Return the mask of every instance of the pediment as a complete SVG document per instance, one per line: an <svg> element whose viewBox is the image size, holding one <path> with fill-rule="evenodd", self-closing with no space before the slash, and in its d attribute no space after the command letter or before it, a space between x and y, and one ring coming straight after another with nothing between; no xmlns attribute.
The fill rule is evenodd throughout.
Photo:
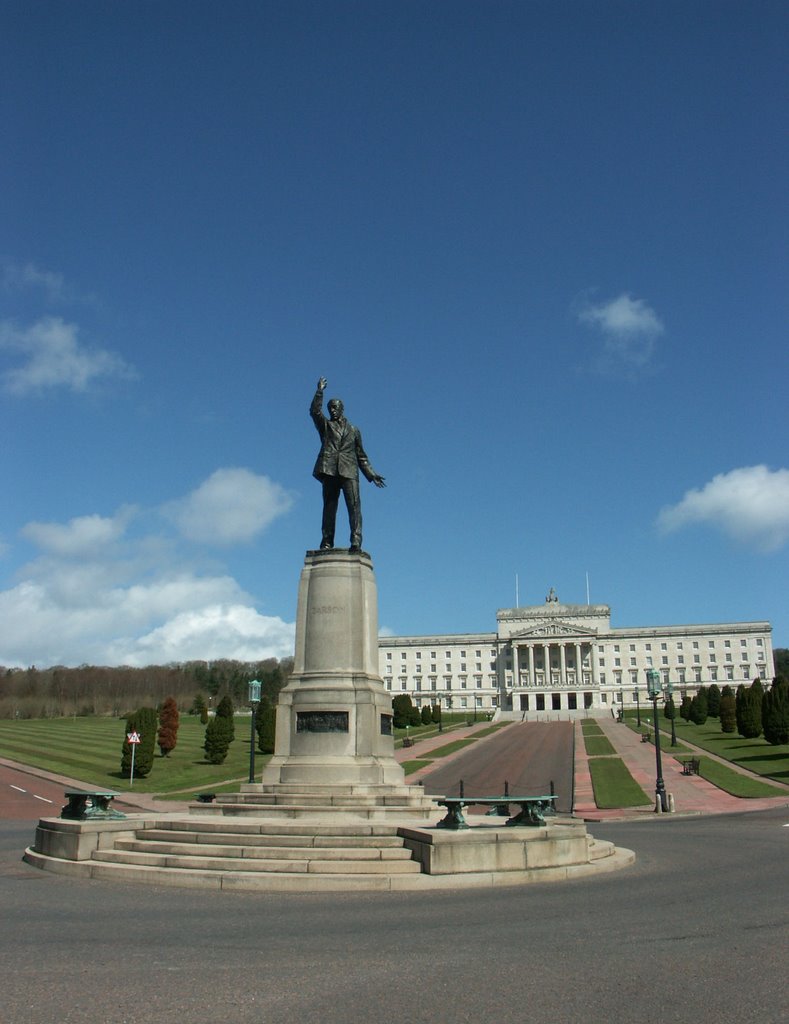
<svg viewBox="0 0 789 1024"><path fill-rule="evenodd" d="M596 630L561 621L550 621L536 624L524 630L512 634L510 639L538 639L546 637L588 637L592 638L597 636Z"/></svg>

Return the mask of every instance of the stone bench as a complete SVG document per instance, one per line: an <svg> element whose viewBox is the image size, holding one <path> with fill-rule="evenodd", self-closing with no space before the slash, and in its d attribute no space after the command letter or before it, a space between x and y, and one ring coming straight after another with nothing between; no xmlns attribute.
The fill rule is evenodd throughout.
<svg viewBox="0 0 789 1024"><path fill-rule="evenodd" d="M651 732L641 733L641 743L649 743L651 740Z"/></svg>
<svg viewBox="0 0 789 1024"><path fill-rule="evenodd" d="M491 806L491 813L507 814L510 803L520 807L519 813L507 819L506 826L540 827L546 825L544 813L553 813L555 802L557 798L555 794L535 796L514 796L510 795L490 797L470 796L446 797L436 800L439 805L447 808L447 814L435 827L457 830L470 828L463 814L463 809L468 806L477 805Z"/></svg>
<svg viewBox="0 0 789 1024"><path fill-rule="evenodd" d="M681 758L679 759L682 766L682 775L688 776L700 774L700 758L696 757L692 757L690 758Z"/></svg>
<svg viewBox="0 0 789 1024"><path fill-rule="evenodd" d="M111 807L112 802L118 794L113 791L103 790L74 790L65 790L68 803L62 808L60 818L81 821L119 819L124 819L126 815Z"/></svg>

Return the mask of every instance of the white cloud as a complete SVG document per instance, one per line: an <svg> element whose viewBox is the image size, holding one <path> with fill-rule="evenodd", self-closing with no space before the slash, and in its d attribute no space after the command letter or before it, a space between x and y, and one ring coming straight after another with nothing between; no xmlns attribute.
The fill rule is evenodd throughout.
<svg viewBox="0 0 789 1024"><path fill-rule="evenodd" d="M265 657L282 657L293 655L295 628L278 617L267 617L259 614L254 608L241 604L214 604L194 610L181 612L159 627L133 641L126 641L116 645L113 659L119 663L133 665L159 664L187 660L211 660L230 657L243 661L260 660Z"/></svg>
<svg viewBox="0 0 789 1024"><path fill-rule="evenodd" d="M587 302L577 314L579 322L597 329L602 333L604 348L601 368L618 366L634 370L644 369L653 357L656 339L664 332L664 326L654 310L641 299L635 299L625 292L614 299L595 305Z"/></svg>
<svg viewBox="0 0 789 1024"><path fill-rule="evenodd" d="M224 468L216 471L196 489L184 498L167 504L163 509L163 514L174 523L185 537L195 542L224 545L249 542L269 525L274 519L288 511L292 505L292 497L282 487L265 476L258 475L244 468Z"/></svg>
<svg viewBox="0 0 789 1024"><path fill-rule="evenodd" d="M65 523L29 522L20 532L40 552L18 572L16 582L0 592L0 665L159 664L177 661L223 658L254 660L293 654L295 626L276 616L261 615L255 608L253 598L221 567L198 568L184 559L177 542L153 531L136 537L129 527L151 522L136 506L124 506L108 517L96 514L76 517ZM249 540L290 505L291 499L276 483L245 470L219 470L179 506L188 532L213 531L210 539L227 543Z"/></svg>
<svg viewBox="0 0 789 1024"><path fill-rule="evenodd" d="M8 292L15 292L30 289L42 290L49 301L59 301L66 297L66 292L64 278L62 274L50 271L42 270L30 262L23 264L18 264L8 260L4 260L0 269L0 279L3 289Z"/></svg>
<svg viewBox="0 0 789 1024"><path fill-rule="evenodd" d="M130 507L124 507L113 517L105 517L94 515L73 518L68 524L33 522L26 524L21 531L24 536L40 548L56 555L67 557L94 553L98 549L121 538L125 532L129 521L135 511Z"/></svg>
<svg viewBox="0 0 789 1024"><path fill-rule="evenodd" d="M22 364L4 372L2 377L6 391L18 395L41 392L47 389L65 387L77 392L85 392L94 381L103 378L134 379L136 373L120 356L103 349L89 349L81 345L77 340L78 329L76 325L67 323L58 317L47 317L41 319L25 330L19 328L11 321L0 322L0 349L21 353L25 360Z"/></svg>
<svg viewBox="0 0 789 1024"><path fill-rule="evenodd" d="M739 468L716 476L701 488L689 490L678 504L663 509L658 518L658 526L667 533L695 523L707 524L718 528L728 535L743 543L751 544L764 551L774 551L789 541L789 469L772 471L765 465Z"/></svg>

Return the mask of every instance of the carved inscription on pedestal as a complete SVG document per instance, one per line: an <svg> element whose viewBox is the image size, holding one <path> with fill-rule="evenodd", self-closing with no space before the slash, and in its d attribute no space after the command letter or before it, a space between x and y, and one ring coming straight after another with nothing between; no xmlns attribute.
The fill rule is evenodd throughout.
<svg viewBox="0 0 789 1024"><path fill-rule="evenodd" d="M393 731L393 715L381 714L380 718L381 724L381 735L392 735Z"/></svg>
<svg viewBox="0 0 789 1024"><path fill-rule="evenodd" d="M349 733L349 714L346 710L341 712L325 711L310 711L308 712L297 712L296 719L296 732L301 733Z"/></svg>

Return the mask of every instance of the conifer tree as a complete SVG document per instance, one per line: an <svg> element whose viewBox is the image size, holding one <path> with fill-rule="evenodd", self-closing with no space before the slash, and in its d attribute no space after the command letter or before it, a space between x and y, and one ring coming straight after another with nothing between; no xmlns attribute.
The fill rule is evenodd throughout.
<svg viewBox="0 0 789 1024"><path fill-rule="evenodd" d="M177 744L177 737L179 725L179 713L176 701L173 697L168 697L163 703L159 715L159 728L157 740L162 757L168 756Z"/></svg>
<svg viewBox="0 0 789 1024"><path fill-rule="evenodd" d="M227 755L231 739L227 717L214 716L209 722L206 728L204 746L207 761L212 764L219 764L223 763Z"/></svg>
<svg viewBox="0 0 789 1024"><path fill-rule="evenodd" d="M126 726L122 751L121 770L125 777L131 777L132 745L128 743L126 736L131 733L136 732L140 735L140 743L136 745L134 760L134 770L135 776L143 777L149 774L153 764L157 730L157 713L155 708L141 708L127 717Z"/></svg>
<svg viewBox="0 0 789 1024"><path fill-rule="evenodd" d="M227 693L220 701L215 714L215 718L225 719L227 723L231 743L235 736L234 727L234 708L232 700Z"/></svg>
<svg viewBox="0 0 789 1024"><path fill-rule="evenodd" d="M424 705L421 709L420 715L421 719L421 723L424 725L430 725L432 722L432 714L431 709L428 705Z"/></svg>
<svg viewBox="0 0 789 1024"><path fill-rule="evenodd" d="M730 692L727 694L721 693L719 709L719 717L722 733L734 733L737 728L736 721L735 696Z"/></svg>
<svg viewBox="0 0 789 1024"><path fill-rule="evenodd" d="M716 683L712 683L707 691L708 715L714 718L719 717L721 692Z"/></svg>
<svg viewBox="0 0 789 1024"><path fill-rule="evenodd" d="M273 754L275 749L276 727L276 707L265 694L258 704L256 711L256 720L255 725L258 738L258 750L264 754Z"/></svg>
<svg viewBox="0 0 789 1024"><path fill-rule="evenodd" d="M789 684L781 678L775 678L770 689L764 692L762 700L762 723L765 740L772 745L777 745L789 743Z"/></svg>
<svg viewBox="0 0 789 1024"><path fill-rule="evenodd" d="M742 685L737 688L736 709L736 716L738 732L745 738L756 738L760 736L762 729L762 704L763 690L760 679L757 677L749 688Z"/></svg>
<svg viewBox="0 0 789 1024"><path fill-rule="evenodd" d="M690 713L691 705L691 699L687 694L682 697L679 713L681 718L687 722L689 722L691 717Z"/></svg>
<svg viewBox="0 0 789 1024"><path fill-rule="evenodd" d="M705 688L701 687L696 695L691 699L690 712L690 720L697 725L704 725L707 719L708 713L707 698Z"/></svg>

